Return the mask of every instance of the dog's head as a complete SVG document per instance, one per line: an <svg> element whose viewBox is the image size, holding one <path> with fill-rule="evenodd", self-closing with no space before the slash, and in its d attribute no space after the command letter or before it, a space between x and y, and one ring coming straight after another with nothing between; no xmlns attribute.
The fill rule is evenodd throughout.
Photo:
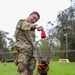
<svg viewBox="0 0 75 75"><path fill-rule="evenodd" d="M41 58L43 57L39 57L38 68L38 73L41 75L47 75L47 73L49 69L49 67L50 57L48 57L48 58L44 60L44 59Z"/></svg>

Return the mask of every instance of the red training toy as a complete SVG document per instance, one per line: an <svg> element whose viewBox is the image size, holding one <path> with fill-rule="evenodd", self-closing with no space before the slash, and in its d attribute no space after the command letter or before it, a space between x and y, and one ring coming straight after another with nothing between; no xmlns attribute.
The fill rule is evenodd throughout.
<svg viewBox="0 0 75 75"><path fill-rule="evenodd" d="M45 38L46 36L46 34L44 30L42 30L41 34L41 38Z"/></svg>
<svg viewBox="0 0 75 75"><path fill-rule="evenodd" d="M44 67L46 65L42 64L37 65L40 67Z"/></svg>

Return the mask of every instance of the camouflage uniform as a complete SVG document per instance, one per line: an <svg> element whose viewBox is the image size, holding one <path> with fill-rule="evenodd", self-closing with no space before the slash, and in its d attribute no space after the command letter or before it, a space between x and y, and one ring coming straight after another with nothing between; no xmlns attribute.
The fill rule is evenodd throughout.
<svg viewBox="0 0 75 75"><path fill-rule="evenodd" d="M36 52L35 47L33 41L34 43L35 38L35 34L34 29L35 31L35 25L33 24L31 24L27 22L24 20L19 20L18 24L17 24L15 33L16 43L15 43L13 47L12 45L12 49L14 52L14 61L15 63L18 67L18 71L20 74L21 75L33 75L33 70L35 69L36 61Z"/></svg>

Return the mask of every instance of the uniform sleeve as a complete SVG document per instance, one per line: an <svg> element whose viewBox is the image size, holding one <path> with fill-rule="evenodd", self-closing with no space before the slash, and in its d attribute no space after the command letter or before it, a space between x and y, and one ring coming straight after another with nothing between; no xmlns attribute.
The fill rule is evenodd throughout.
<svg viewBox="0 0 75 75"><path fill-rule="evenodd" d="M21 26L21 29L24 30L31 30L31 31L35 30L35 28L36 24L31 24L25 21L24 21Z"/></svg>

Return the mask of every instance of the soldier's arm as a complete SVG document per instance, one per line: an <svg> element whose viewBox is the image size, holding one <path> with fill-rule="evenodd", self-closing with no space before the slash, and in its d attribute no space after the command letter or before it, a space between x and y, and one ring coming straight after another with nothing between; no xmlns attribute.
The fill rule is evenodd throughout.
<svg viewBox="0 0 75 75"><path fill-rule="evenodd" d="M36 29L36 24L31 24L25 21L24 21L21 26L21 28L20 26L21 30L32 30L32 31Z"/></svg>
<svg viewBox="0 0 75 75"><path fill-rule="evenodd" d="M39 31L42 31L43 30L43 26L39 26L36 24L31 24L23 20L20 20L17 25L17 28L20 28L22 30L32 30L32 31L36 29Z"/></svg>

